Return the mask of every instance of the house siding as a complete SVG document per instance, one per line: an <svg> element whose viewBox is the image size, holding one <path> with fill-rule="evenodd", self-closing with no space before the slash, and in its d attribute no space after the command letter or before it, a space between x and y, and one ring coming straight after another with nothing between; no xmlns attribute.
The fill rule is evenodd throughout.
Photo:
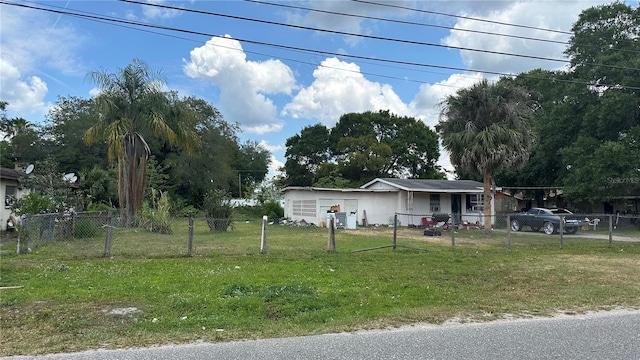
<svg viewBox="0 0 640 360"><path fill-rule="evenodd" d="M440 194L440 207L438 213L452 214L452 196L457 195L461 196L460 209L460 220L472 223L483 223L482 213L469 211L466 210L466 193L426 192L421 191L409 192L395 188L383 183L375 183L365 189L328 189L306 188L291 188L285 189L284 198L284 207L285 217L293 221L304 221L318 225L327 223L327 212L333 207L339 207L341 212L356 215L358 227L364 225L365 215L367 225L388 225L393 224L394 215L398 214L398 223L403 226L421 226L423 217L429 218L435 213L431 209L430 194ZM303 214L302 208L306 209Z"/></svg>

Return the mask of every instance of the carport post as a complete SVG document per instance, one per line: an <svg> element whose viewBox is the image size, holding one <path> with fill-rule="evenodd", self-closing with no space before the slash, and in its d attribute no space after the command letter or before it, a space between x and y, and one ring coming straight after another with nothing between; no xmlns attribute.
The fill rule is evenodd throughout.
<svg viewBox="0 0 640 360"><path fill-rule="evenodd" d="M563 247L563 242L564 224L565 218L566 217L562 216L560 218L559 230L560 234L560 249L564 248Z"/></svg>
<svg viewBox="0 0 640 360"><path fill-rule="evenodd" d="M507 225L507 237L508 249L510 249L511 245L511 241L510 234L511 236L510 229L510 215L507 215L507 221L506 219Z"/></svg>

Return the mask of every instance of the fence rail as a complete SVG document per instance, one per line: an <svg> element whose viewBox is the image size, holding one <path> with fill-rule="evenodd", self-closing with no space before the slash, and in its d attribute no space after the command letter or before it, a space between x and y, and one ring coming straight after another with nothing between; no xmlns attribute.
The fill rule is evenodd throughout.
<svg viewBox="0 0 640 360"><path fill-rule="evenodd" d="M47 248L74 257L161 257L194 256L215 253L230 254L267 253L267 236L277 238L279 242L274 245L269 244L269 249L293 251L305 248L308 239L318 239L327 246L327 251L335 252L340 246L341 231L353 231L349 229L330 231L302 222L290 222L284 219L219 219L196 217L171 218L158 221L140 218L128 225L114 212L85 212L81 213L49 214L27 216L22 219L18 234L16 248L20 254ZM480 214L464 217L443 213L418 215L397 213L391 218L389 223L366 227L372 231L358 231L364 229L359 223L356 232L361 235L374 237L387 236L388 242L372 244L378 247L414 246L417 240L423 241L433 239L449 242L454 248L457 243L487 241L483 238L485 218ZM525 242L559 240L561 248L564 241L575 239L595 239L605 241L640 241L640 216L617 214L572 214L580 221L575 227L576 233L568 233L557 228L549 236L538 228L524 225L516 229L511 224L510 214L498 214L490 218L494 241L504 241L507 246ZM251 238L250 245L245 241L247 237Z"/></svg>

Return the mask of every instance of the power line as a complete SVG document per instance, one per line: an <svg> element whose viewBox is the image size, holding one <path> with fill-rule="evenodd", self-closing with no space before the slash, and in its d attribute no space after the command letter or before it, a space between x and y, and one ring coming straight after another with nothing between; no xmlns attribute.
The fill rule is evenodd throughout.
<svg viewBox="0 0 640 360"><path fill-rule="evenodd" d="M381 21L407 25L413 25L417 26L437 28L455 31L468 32L480 34L514 38L524 40L541 41L539 42L555 43L563 45L567 45L570 43L563 41L537 38L517 35L491 32L461 28L417 22L392 19L363 15L342 13L340 12L325 10L285 4L271 3L267 1L257 0L243 0L243 1L257 4L301 10L316 12L334 15L359 18L363 19Z"/></svg>
<svg viewBox="0 0 640 360"><path fill-rule="evenodd" d="M444 29L452 31L457 31L512 38L523 40L527 40L564 45L570 45L570 42L557 40L537 38L525 36L461 28L417 22L384 18L355 14L348 14L339 12L285 4L273 3L261 0L242 0L247 2L278 7L322 13L334 15L350 17L394 23L416 26L429 27ZM458 18L471 19L481 22L495 23L494 21L478 18L471 18L459 15L448 14L435 12L429 12L435 14ZM628 53L640 53L640 51L614 48L610 48L609 51L616 51ZM510 25L516 27L528 27L523 25L504 23L497 22L504 25ZM534 29L550 32L556 32L555 30L542 28L536 28ZM589 44L577 44L583 47L597 47L597 45ZM423 11L416 8L415 11ZM384 6L384 4L378 4L376 5Z"/></svg>
<svg viewBox="0 0 640 360"><path fill-rule="evenodd" d="M311 54L320 54L379 62L440 69L467 72L474 72L502 76L512 77L517 75L507 73L463 68L439 65L419 63L388 59L384 59L324 51L284 45L275 44L239 38L235 38L234 40L262 46L273 47L296 52ZM4 0L0 0L0 4L15 6L65 15L100 22L120 24L125 24L190 34L218 38L224 38L217 35L189 30L170 27L115 18L71 12L66 10L58 10L8 2ZM529 76L529 78L584 85L592 85L589 82L566 80L554 78L552 79L533 77ZM636 90L640 90L640 88L614 84L618 88ZM375 74L370 75L397 79L407 81L407 79ZM298 60L290 60L302 63L309 64L311 63ZM152 32L152 33L174 37L170 35ZM228 48L221 45L215 45L219 47ZM600 66L613 67L605 65L595 65ZM350 71L346 69L338 69L344 71ZM140 29L134 28L137 30L144 31ZM366 73L359 72L362 74L370 74ZM272 55L260 54L267 56ZM420 81L408 80L415 82ZM323 66L329 68L333 67Z"/></svg>
<svg viewBox="0 0 640 360"><path fill-rule="evenodd" d="M183 8L155 3L147 3L134 0L118 0L118 1L141 5L188 12L240 20L287 27L308 30L330 33L340 35L351 36L376 40L389 41L415 45L427 46L484 53L525 58L539 60L566 63L570 63L570 60L564 59L558 59L532 55L517 54L490 50L486 50L464 47L434 43L409 40L377 36L325 29L311 27L299 25L289 24L266 20L256 19L201 10Z"/></svg>
<svg viewBox="0 0 640 360"><path fill-rule="evenodd" d="M501 25L509 26L528 29L557 33L562 34L572 35L572 33L567 31L549 29L531 26L510 23L491 20L466 16L449 14L441 12L432 11L414 8L398 5L394 5L387 3L379 3L371 1L363 0L349 0L353 2L362 3L384 7L393 8L437 15L458 18Z"/></svg>

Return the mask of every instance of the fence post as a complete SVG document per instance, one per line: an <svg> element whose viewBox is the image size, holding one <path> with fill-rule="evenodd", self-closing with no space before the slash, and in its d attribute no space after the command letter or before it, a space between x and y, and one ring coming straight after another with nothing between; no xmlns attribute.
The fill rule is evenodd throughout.
<svg viewBox="0 0 640 360"><path fill-rule="evenodd" d="M511 240L510 236L511 234L510 229L511 231L510 220L510 215L507 215L506 222L507 220L507 237L508 249L510 249L511 245Z"/></svg>
<svg viewBox="0 0 640 360"><path fill-rule="evenodd" d="M111 248L112 242L113 230L114 226L113 225L114 221L113 218L112 213L110 210L107 215L107 229L106 233L105 246L104 257L109 257L110 255Z"/></svg>
<svg viewBox="0 0 640 360"><path fill-rule="evenodd" d="M564 226L565 218L566 217L562 216L560 218L559 228L560 238L560 249L563 249L563 240Z"/></svg>
<svg viewBox="0 0 640 360"><path fill-rule="evenodd" d="M611 213L609 216L609 244L612 244L612 240L613 222L613 216Z"/></svg>
<svg viewBox="0 0 640 360"><path fill-rule="evenodd" d="M267 252L267 232L268 216L264 215L262 219L261 241L260 252L262 254L266 254Z"/></svg>
<svg viewBox="0 0 640 360"><path fill-rule="evenodd" d="M189 213L189 220L188 241L188 256L190 257L192 256L193 246L193 240L194 224L193 213L191 210Z"/></svg>
<svg viewBox="0 0 640 360"><path fill-rule="evenodd" d="M28 248L28 244L29 230L28 226L30 221L31 215L25 215L21 222L21 226L17 229L19 230L17 246L16 250L17 254L26 253Z"/></svg>
<svg viewBox="0 0 640 360"><path fill-rule="evenodd" d="M397 244L397 214L394 214L393 234L393 247L392 245L393 250L396 250Z"/></svg>
<svg viewBox="0 0 640 360"><path fill-rule="evenodd" d="M328 245L327 252L331 253L335 253L336 251L335 236L335 222L334 224L335 219L332 215L328 220Z"/></svg>
<svg viewBox="0 0 640 360"><path fill-rule="evenodd" d="M450 227L451 231L451 235L452 249L455 248L455 232L456 226L455 222L452 217L452 226Z"/></svg>

